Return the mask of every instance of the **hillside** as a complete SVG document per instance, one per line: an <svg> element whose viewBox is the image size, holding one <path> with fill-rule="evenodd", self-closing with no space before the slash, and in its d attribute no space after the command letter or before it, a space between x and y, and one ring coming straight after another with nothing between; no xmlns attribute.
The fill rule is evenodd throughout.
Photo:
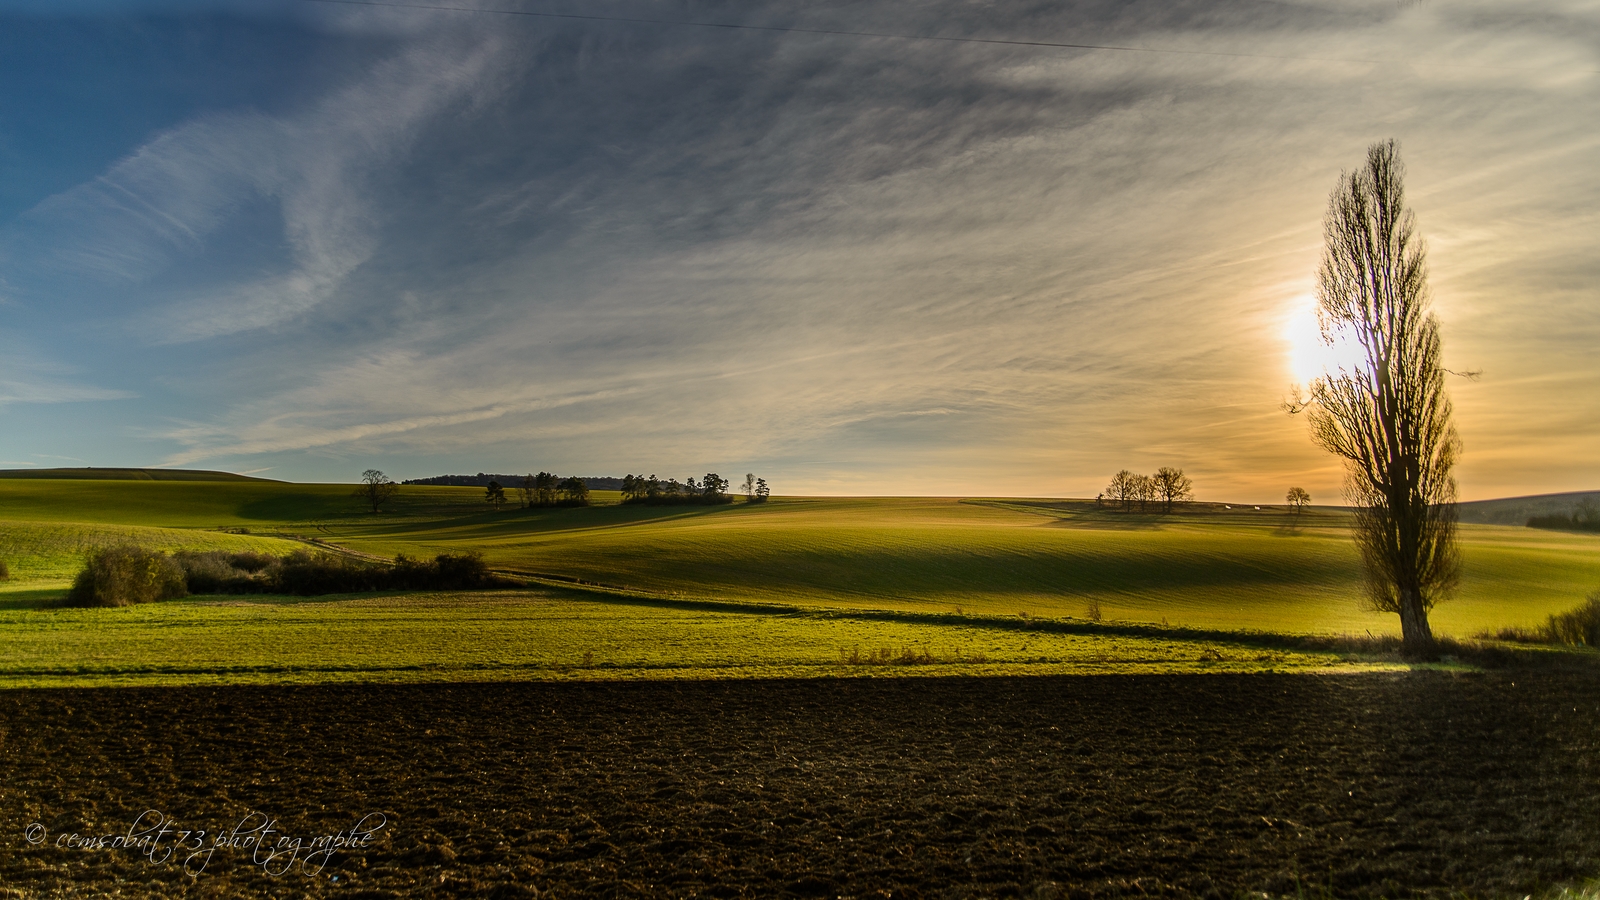
<svg viewBox="0 0 1600 900"><path fill-rule="evenodd" d="M1282 509L1193 504L1171 515L1124 513L1077 501L929 498L776 498L768 504L694 508L620 506L615 492L595 492L596 506L573 509L491 509L478 488L407 486L374 516L345 484L296 484L243 479L229 482L0 480L0 543L10 546L12 568L40 590L72 578L82 551L102 541L132 537L128 529L168 529L150 539L172 548L184 532L209 545L224 532L246 532L253 541L307 536L384 557L477 551L503 571L612 585L654 596L731 603L1037 617L1083 617L1094 603L1111 619L1213 628L1254 628L1293 632L1388 632L1395 618L1367 612L1347 512L1310 509L1297 521ZM1593 535L1469 523L1461 528L1465 568L1460 591L1435 612L1436 627L1459 636L1494 626L1535 624L1600 588L1600 546ZM30 560L36 546L53 548L46 559Z"/></svg>
<svg viewBox="0 0 1600 900"><path fill-rule="evenodd" d="M285 482L219 471L153 468L109 468L80 467L76 468L14 469L0 470L0 479L91 480L141 481L231 482L237 481L277 483Z"/></svg>
<svg viewBox="0 0 1600 900"><path fill-rule="evenodd" d="M1570 515L1585 499L1595 504L1600 504L1600 490L1504 498L1459 504L1460 521L1464 523L1525 526L1530 518L1557 515Z"/></svg>

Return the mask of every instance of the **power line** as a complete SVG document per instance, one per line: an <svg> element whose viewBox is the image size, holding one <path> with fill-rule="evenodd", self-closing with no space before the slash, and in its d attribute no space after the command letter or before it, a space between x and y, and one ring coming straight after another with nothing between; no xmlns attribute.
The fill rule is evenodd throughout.
<svg viewBox="0 0 1600 900"><path fill-rule="evenodd" d="M370 0L301 0L301 2L388 8L487 14L539 18L725 29L736 30L952 43L967 43L1029 47L1204 56L1292 61L1331 62L1368 65L1385 65L1401 61L1346 58L1334 58L1257 54L1216 51L988 38L954 37L729 23L500 9ZM1524 67L1485 66L1408 61L1404 64L1438 67L1519 71L1539 71Z"/></svg>

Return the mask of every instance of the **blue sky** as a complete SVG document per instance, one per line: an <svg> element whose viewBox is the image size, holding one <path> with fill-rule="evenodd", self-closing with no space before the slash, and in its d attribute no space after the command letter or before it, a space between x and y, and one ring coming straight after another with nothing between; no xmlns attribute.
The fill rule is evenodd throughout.
<svg viewBox="0 0 1600 900"><path fill-rule="evenodd" d="M159 465L230 469L296 480L350 481L372 466L399 477L473 471L765 475L779 492L1094 495L1118 468L1184 467L1204 499L1275 500L1293 483L1335 501L1340 471L1277 406L1314 357L1308 326L1326 193L1374 140L1400 140L1451 366L1484 374L1451 384L1466 450L1459 475L1465 498L1600 487L1600 126L1600 10L1585 2L870 3L521 2L441 4L657 20L643 23L316 3L0 3L0 466ZM1088 50L658 24L664 21L1125 46L1162 52Z"/></svg>

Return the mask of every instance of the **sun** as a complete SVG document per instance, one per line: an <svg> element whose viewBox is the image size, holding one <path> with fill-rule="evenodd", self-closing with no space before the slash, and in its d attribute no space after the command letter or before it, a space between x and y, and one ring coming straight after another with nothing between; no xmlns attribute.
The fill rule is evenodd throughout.
<svg viewBox="0 0 1600 900"><path fill-rule="evenodd" d="M1289 313L1285 320L1283 335L1285 341L1287 365L1293 382L1299 385L1307 385L1327 373L1343 369L1350 371L1358 367L1361 360L1360 349L1339 338L1331 345L1323 339L1317 316L1317 300L1309 294L1295 297L1291 302Z"/></svg>

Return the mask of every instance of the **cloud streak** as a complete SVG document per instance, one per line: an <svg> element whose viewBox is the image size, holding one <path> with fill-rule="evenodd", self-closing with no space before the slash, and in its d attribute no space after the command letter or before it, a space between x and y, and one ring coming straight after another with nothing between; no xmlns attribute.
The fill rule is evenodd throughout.
<svg viewBox="0 0 1600 900"><path fill-rule="evenodd" d="M184 403L137 430L172 465L276 466L280 474L330 477L364 459L434 471L759 468L788 490L994 492L1092 495L1115 469L1183 465L1209 496L1273 500L1290 481L1336 496L1338 472L1276 408L1293 374L1283 323L1311 291L1326 193L1373 139L1401 138L1454 366L1488 369L1486 382L1456 391L1468 448L1464 493L1592 487L1598 399L1577 400L1573 416L1532 379L1554 371L1580 385L1599 374L1586 349L1600 334L1589 233L1600 188L1600 146L1591 135L1600 26L1584 3L1304 6L1235 2L1200 6L1088 4L1068 8L851 5L852 29L1133 43L1245 57L1141 54L576 23L509 23L484 16L406 18L401 49L301 110L209 114L154 139L101 177L41 206L8 233L63 269L133 286L134 308L123 313L152 341L183 342L194 369L179 375L135 354ZM835 29L844 12L755 6L740 21ZM339 27L369 29L388 12L368 9ZM1562 442L1530 439L1559 422ZM217 270L182 274L186 260Z"/></svg>

